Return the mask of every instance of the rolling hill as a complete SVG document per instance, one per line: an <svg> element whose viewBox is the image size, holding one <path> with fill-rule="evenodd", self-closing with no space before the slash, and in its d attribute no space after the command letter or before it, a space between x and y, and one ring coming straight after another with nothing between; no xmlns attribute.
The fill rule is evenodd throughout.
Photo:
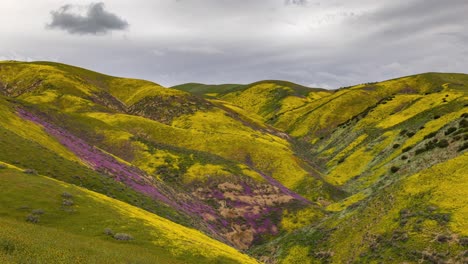
<svg viewBox="0 0 468 264"><path fill-rule="evenodd" d="M0 193L2 226L9 227L0 232L0 261L19 262L38 257L45 263L53 261L81 261L88 258L99 263L131 262L152 263L158 256L162 262L217 263L309 263L378 262L391 263L413 262L458 263L467 262L468 213L468 74L428 73L331 90L306 87L285 81L267 80L249 84L208 85L192 83L166 88L148 81L109 76L73 66L47 62L22 62L0 61L0 183L7 192ZM129 233L134 239L125 242L115 239L114 231L122 236ZM37 245L40 238L45 245L54 245L52 253ZM71 194L72 199L62 197L64 193ZM76 247L69 241L81 241Z"/></svg>

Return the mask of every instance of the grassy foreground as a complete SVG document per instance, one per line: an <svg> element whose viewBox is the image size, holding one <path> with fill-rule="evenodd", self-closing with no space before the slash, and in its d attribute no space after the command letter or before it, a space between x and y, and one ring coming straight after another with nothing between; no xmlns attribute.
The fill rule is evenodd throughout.
<svg viewBox="0 0 468 264"><path fill-rule="evenodd" d="M187 228L135 207L97 193L39 175L27 174L16 169L6 168L0 170L0 217L0 262L5 263L193 263L197 262L210 263L257 263L255 260L195 230ZM127 241L123 234L129 235L133 238Z"/></svg>

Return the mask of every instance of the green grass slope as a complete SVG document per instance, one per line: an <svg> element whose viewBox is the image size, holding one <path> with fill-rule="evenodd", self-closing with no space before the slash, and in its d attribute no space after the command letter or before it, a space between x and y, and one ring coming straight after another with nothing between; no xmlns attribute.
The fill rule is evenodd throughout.
<svg viewBox="0 0 468 264"><path fill-rule="evenodd" d="M156 215L100 194L62 182L38 175L26 174L14 168L4 168L0 169L0 186L2 190L0 197L0 260L4 263L143 263L257 263L256 261L228 246L208 237L201 232L181 226ZM112 237L112 231L117 238L119 232L134 237L126 242Z"/></svg>

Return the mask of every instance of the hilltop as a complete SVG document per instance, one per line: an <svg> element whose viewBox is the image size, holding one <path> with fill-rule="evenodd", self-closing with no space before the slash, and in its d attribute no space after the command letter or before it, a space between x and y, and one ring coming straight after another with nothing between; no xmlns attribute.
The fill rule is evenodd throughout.
<svg viewBox="0 0 468 264"><path fill-rule="evenodd" d="M46 243L54 243L54 236L87 241L73 249L67 241L61 245L67 261L86 258L82 252L93 252L89 257L101 263L111 252L119 251L130 260L151 263L156 254L166 261L181 262L256 263L247 254L267 263L366 262L464 262L468 238L467 207L468 199L468 74L429 73L332 90L306 87L285 81L267 80L249 84L208 85L193 83L167 88L149 81L115 77L68 65L46 62L0 62L0 166L0 184L16 187L0 195L3 226L13 226L0 234L0 259L16 262L39 256L46 262L57 260L61 248L46 258L45 248L37 247L31 242L45 236ZM102 233L105 228L135 236L130 242L122 242ZM60 206L60 197L65 191L73 194L75 204L69 207ZM109 226L98 226L91 221L92 217L107 222ZM27 222L28 213L41 220L36 223ZM38 216L31 211L39 209L46 212ZM107 251L95 252L91 244ZM31 235L31 230L50 235ZM220 248L215 252L208 252L211 247Z"/></svg>

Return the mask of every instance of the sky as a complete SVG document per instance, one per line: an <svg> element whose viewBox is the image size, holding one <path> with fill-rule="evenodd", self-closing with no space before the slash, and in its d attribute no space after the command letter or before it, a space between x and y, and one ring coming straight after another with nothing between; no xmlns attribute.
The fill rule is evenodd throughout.
<svg viewBox="0 0 468 264"><path fill-rule="evenodd" d="M111 75L151 80L167 87L188 82L196 82L213 84L228 83L249 83L266 79L286 80L313 87L336 88L367 82L379 81L424 72L468 72L468 0L462 0L266 0L135 0L69 1L55 0L0 0L0 60L34 61L39 60L55 61L87 68Z"/></svg>

